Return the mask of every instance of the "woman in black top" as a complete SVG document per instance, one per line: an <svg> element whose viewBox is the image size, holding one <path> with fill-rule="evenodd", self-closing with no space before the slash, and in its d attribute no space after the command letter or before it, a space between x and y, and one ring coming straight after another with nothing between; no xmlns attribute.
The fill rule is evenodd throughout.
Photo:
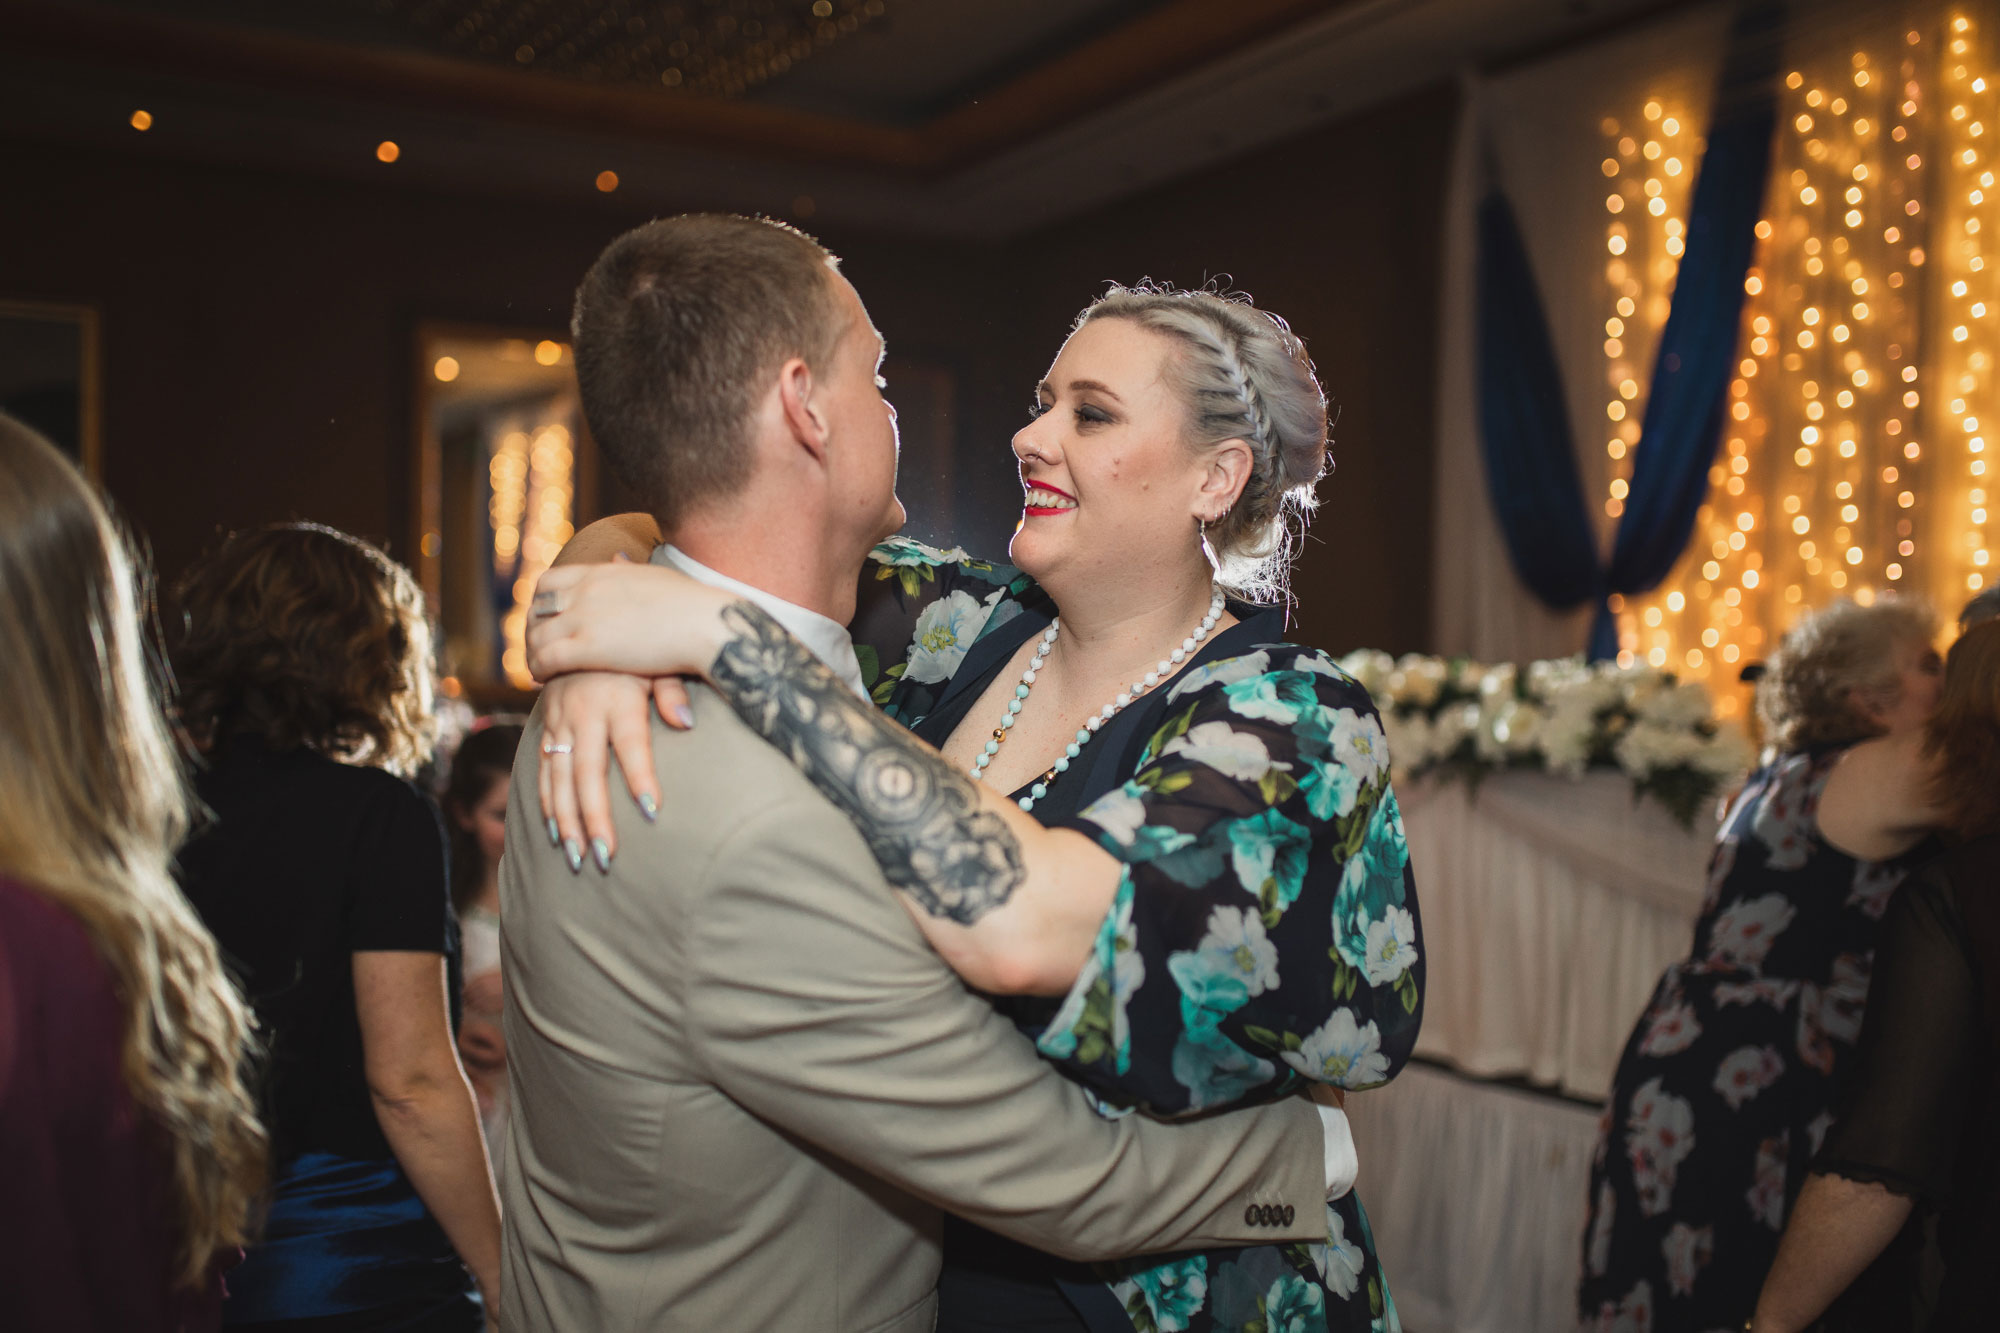
<svg viewBox="0 0 2000 1333"><path fill-rule="evenodd" d="M498 1213L472 1098L452 1043L459 989L457 933L449 902L443 829L433 806L404 778L430 751L430 646L419 594L408 574L373 547L327 528L292 524L239 535L191 573L181 589L188 629L175 655L184 723L209 760L195 785L215 820L181 855L184 887L242 979L268 1044L262 1091L274 1142L276 1179L263 1241L230 1278L226 1326L475 1331L482 1321L478 1291L497 1309Z"/></svg>
<svg viewBox="0 0 2000 1333"><path fill-rule="evenodd" d="M1791 1333L1826 1315L1823 1329L1887 1331L1922 1327L1940 1333L1991 1327L2000 1281L1992 1259L2000 1248L2000 1042L2000 621L1969 630L1950 651L1941 705L1928 731L1933 790L1946 827L1969 840L1920 869L1898 892L1885 918L1849 1093L1798 1200L1751 1325L1759 1333ZM1944 1275L1927 1318L1920 1267L1924 1225L1933 1218Z"/></svg>

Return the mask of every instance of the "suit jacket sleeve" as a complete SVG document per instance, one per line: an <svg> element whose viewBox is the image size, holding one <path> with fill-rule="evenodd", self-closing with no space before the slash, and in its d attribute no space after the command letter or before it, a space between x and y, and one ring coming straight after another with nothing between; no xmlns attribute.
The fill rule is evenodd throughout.
<svg viewBox="0 0 2000 1333"><path fill-rule="evenodd" d="M686 1012L714 1083L751 1112L933 1204L1047 1252L1085 1261L1212 1246L1323 1239L1324 1160L1319 1117L1297 1098L1181 1124L1100 1117L1082 1093L1037 1056L1027 1038L965 987L923 941L845 818L824 801L794 798L767 808L719 847L706 872L701 912L689 935Z"/></svg>

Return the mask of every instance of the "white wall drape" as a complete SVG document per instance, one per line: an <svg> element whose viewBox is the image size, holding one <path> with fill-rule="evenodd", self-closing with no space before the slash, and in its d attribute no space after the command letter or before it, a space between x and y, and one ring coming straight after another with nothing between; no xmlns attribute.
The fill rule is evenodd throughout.
<svg viewBox="0 0 2000 1333"><path fill-rule="evenodd" d="M1526 241L1565 385L1585 496L1599 526L1600 549L1607 552L1612 523L1602 508L1608 481L1605 328L1612 296L1606 283L1604 120L1635 122L1647 98L1669 99L1696 117L1692 132L1702 131L1735 5L1705 4L1493 78L1468 80L1445 217L1440 343L1433 648L1490 661L1521 661L1572 654L1584 648L1592 607L1558 615L1536 600L1514 573L1489 500L1479 445L1475 367L1474 218L1490 161L1513 205ZM1629 320L1625 359L1648 374L1660 322Z"/></svg>

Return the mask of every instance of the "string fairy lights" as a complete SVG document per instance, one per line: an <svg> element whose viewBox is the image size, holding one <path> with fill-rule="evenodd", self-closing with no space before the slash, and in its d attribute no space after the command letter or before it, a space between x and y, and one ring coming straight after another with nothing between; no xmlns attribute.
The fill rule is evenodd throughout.
<svg viewBox="0 0 2000 1333"><path fill-rule="evenodd" d="M501 616L501 668L510 683L525 690L534 684L525 655L526 611L537 581L573 534L574 442L569 427L557 419L526 429L510 429L500 436L488 464L490 494L488 515L493 536L492 554L495 577L509 588L511 601Z"/></svg>
<svg viewBox="0 0 2000 1333"><path fill-rule="evenodd" d="M1887 588L1928 597L1947 612L1997 575L1988 528L2000 415L1993 364L2000 277L1985 251L1996 186L1991 145L2000 128L1995 65L1974 19L1949 8L1927 26L1897 23L1848 48L1801 59L1784 77L1769 196L1746 292L1737 373L1730 385L1723 440L1687 552L1657 590L1612 605L1619 618L1620 660L1670 668L1685 678L1733 680L1742 663L1763 656L1803 610L1847 595L1866 602ZM1618 314L1604 347L1614 391L1610 517L1621 512L1640 402L1626 391L1636 353L1656 345L1680 249L1680 209L1699 148L1681 173L1641 172L1631 152L1604 163L1621 184L1607 202L1607 283ZM1686 117L1651 100L1644 109L1664 161L1669 120L1687 140ZM1628 219L1641 196L1656 230L1643 257ZM1724 715L1742 711L1741 693L1720 692Z"/></svg>

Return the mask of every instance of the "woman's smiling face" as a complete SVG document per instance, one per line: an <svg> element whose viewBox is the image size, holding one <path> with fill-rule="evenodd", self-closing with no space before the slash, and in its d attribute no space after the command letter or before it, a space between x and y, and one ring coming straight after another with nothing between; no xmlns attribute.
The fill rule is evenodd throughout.
<svg viewBox="0 0 2000 1333"><path fill-rule="evenodd" d="M1023 519L1009 548L1012 562L1039 580L1097 576L1114 570L1127 577L1165 560L1186 560L1196 552L1195 522L1204 463L1184 441L1185 409L1165 373L1175 349L1171 339L1123 318L1099 318L1072 333L1038 389L1034 419L1013 438L1025 494Z"/></svg>

